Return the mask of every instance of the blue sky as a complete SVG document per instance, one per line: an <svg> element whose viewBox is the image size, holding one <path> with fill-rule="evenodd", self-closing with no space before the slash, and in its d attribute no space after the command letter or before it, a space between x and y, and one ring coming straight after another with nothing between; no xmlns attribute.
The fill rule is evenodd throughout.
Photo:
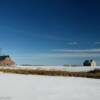
<svg viewBox="0 0 100 100"><path fill-rule="evenodd" d="M3 53L8 54L10 54L17 64L39 64L56 65L69 64L71 63L76 64L80 64L86 59L94 58L100 65L100 25L100 4L99 0L8 0L3 0L1 1L0 2L0 46L3 50Z"/></svg>

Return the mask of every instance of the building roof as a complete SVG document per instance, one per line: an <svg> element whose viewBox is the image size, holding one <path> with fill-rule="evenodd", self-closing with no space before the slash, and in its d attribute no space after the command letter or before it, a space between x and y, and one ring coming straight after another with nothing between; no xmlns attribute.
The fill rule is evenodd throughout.
<svg viewBox="0 0 100 100"><path fill-rule="evenodd" d="M9 55L2 55L4 56L0 56L0 61L5 60L5 58L9 58Z"/></svg>

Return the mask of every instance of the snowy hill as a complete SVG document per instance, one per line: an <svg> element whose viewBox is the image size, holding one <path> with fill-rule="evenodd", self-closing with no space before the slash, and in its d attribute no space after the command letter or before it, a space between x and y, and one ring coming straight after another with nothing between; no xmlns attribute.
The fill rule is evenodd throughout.
<svg viewBox="0 0 100 100"><path fill-rule="evenodd" d="M69 77L62 77L46 76L28 75L10 74L2 74L1 72L0 77L0 98L3 100L100 100L100 80L98 79L81 78Z"/></svg>

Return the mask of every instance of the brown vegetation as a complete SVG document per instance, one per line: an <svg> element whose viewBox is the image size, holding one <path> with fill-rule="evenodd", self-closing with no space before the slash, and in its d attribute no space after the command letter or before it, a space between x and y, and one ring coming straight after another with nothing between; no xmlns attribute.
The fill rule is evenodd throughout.
<svg viewBox="0 0 100 100"><path fill-rule="evenodd" d="M57 70L58 71L54 70L47 70L33 69L8 69L10 68L6 69L8 68L5 69L1 68L0 71L6 73L12 73L21 74L25 74L29 75L27 74L36 75L42 75L55 76L66 76L79 77L95 78L96 78L100 79L100 69L96 69L92 71L86 72L72 72Z"/></svg>

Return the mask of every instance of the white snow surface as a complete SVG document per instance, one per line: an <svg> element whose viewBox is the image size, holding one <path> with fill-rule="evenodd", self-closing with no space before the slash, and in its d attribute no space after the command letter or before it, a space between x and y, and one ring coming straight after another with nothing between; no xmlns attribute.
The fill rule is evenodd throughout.
<svg viewBox="0 0 100 100"><path fill-rule="evenodd" d="M74 66L76 67L68 66L70 67L64 66L66 67L62 66L17 66L14 68L20 68L24 69L22 68L29 69L39 69L43 70L41 69L46 70L60 70L64 71L77 72L86 72L96 69L100 69L100 66L94 66L96 67L92 66Z"/></svg>
<svg viewBox="0 0 100 100"><path fill-rule="evenodd" d="M29 75L11 74L8 74L0 73L0 100L100 100L100 79L93 79L85 78L67 77L49 76Z"/></svg>
<svg viewBox="0 0 100 100"><path fill-rule="evenodd" d="M16 69L14 70L19 69L27 69L25 70L29 69L40 70L48 70L59 71L57 70L64 71L77 72L86 72L91 71L95 69L100 69L100 66L93 67L92 65L91 67L89 66L84 67L86 66L76 66L74 67L70 66L68 67L64 66L66 67L62 66L13 66L15 67L11 66L9 66L3 67L5 66L0 66L0 69Z"/></svg>

